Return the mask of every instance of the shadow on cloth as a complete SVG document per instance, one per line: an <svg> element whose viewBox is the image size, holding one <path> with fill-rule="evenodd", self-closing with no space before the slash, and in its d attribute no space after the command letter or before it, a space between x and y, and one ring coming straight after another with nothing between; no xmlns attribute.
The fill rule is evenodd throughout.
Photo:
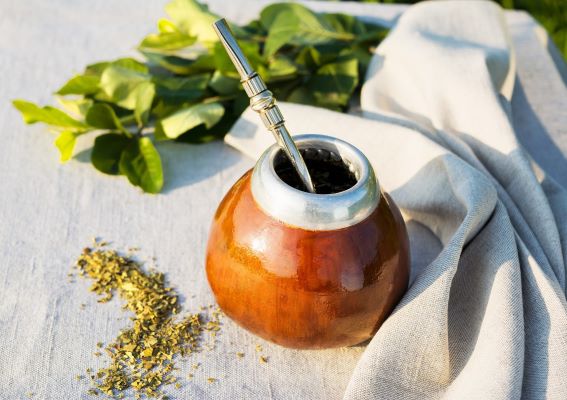
<svg viewBox="0 0 567 400"><path fill-rule="evenodd" d="M208 143L195 145L175 143L162 143L158 144L158 149L162 157L165 180L165 184L163 192L166 194L182 187L194 184L205 180L213 176L241 160L243 156L235 150L226 145L221 141L215 141Z"/></svg>
<svg viewBox="0 0 567 400"><path fill-rule="evenodd" d="M162 193L166 194L182 187L191 185L207 179L225 169L233 165L244 157L241 154L227 145L221 140L218 140L207 143L201 144L190 144L174 142L159 142L155 145L160 154L162 163L165 183ZM78 162L90 164L92 148L88 148L81 151L72 158Z"/></svg>
<svg viewBox="0 0 567 400"><path fill-rule="evenodd" d="M557 145L553 140L537 116L530 104L520 81L516 80L511 104L514 129L517 135L518 140L538 164L556 181L565 188L567 188L567 160Z"/></svg>
<svg viewBox="0 0 567 400"><path fill-rule="evenodd" d="M163 172L166 179L165 185L163 191L166 194L182 187L191 185L205 180L215 175L225 169L233 165L242 159L242 155L226 145L221 140L208 143L195 145L175 143L162 143L158 144L158 150L162 156Z"/></svg>

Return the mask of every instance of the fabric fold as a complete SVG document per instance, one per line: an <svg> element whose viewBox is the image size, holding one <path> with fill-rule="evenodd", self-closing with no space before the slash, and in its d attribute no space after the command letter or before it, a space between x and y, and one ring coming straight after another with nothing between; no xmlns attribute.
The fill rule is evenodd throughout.
<svg viewBox="0 0 567 400"><path fill-rule="evenodd" d="M533 162L528 152L519 144L510 113L515 75L515 60L501 10L496 4L486 1L423 2L407 10L373 57L361 95L362 118L295 104L280 105L292 133L323 133L349 141L367 154L383 187L402 209L407 224L417 224L427 229L410 230L414 273L409 289L397 308L370 342L353 373L344 399L416 399L435 398L458 399L566 399L567 393L567 303L565 297L567 242L567 193ZM233 128L225 141L255 159L272 142L251 110L246 112ZM424 232L430 232L442 243L440 253L424 267L420 262Z"/></svg>

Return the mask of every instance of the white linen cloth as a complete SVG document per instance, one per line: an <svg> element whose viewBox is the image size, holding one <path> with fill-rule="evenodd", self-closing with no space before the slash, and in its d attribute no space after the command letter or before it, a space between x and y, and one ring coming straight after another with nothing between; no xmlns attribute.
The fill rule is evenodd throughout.
<svg viewBox="0 0 567 400"><path fill-rule="evenodd" d="M97 341L109 342L129 323L119 300L100 305L84 280L73 284L66 283L69 267L95 234L119 246L140 246L142 256L156 256L159 269L182 295L184 309L192 312L213 301L204 272L204 256L210 221L221 199L235 180L254 164L254 160L219 142L196 146L167 143L158 145L164 163L166 186L159 196L144 195L122 178L113 178L97 173L89 163L88 150L93 137L83 137L75 158L67 165L58 165L59 155L45 126L26 126L8 101L15 98L54 104L52 93L87 64L134 54L133 49L142 36L154 31L166 0L154 1L124 0L112 3L105 0L38 0L18 1L0 0L0 217L0 399L26 399L29 391L34 399L87 399L88 382L74 379L88 367L96 368L106 365L106 357L94 357ZM195 355L180 363L183 388L167 390L173 399L341 399L365 346L322 351L293 351L260 340L225 319L217 350ZM521 12L506 12L506 21L515 46L518 74L511 105L515 131L537 162L550 174L567 186L564 161L567 153L567 97L564 86L538 26L529 15ZM418 137L413 130L318 110L298 119L285 108L294 132L332 132L332 127L309 121L309 116L344 118L356 128L368 125L368 137L397 132ZM307 6L320 11L345 12L391 25L407 7L343 2L308 2ZM409 223L415 277L441 252L441 243L428 229L415 221ZM240 24L254 18L267 2L210 0L212 10ZM376 170L386 190L395 191L395 176L392 165L388 171ZM269 359L267 364L260 363L254 346L260 343ZM358 370L352 379L371 386L375 385ZM379 161L386 164L396 157L394 146ZM271 142L269 134L259 129L257 139ZM402 153L400 167L413 160ZM216 384L207 383L208 376L220 379ZM562 370L549 368L550 374L563 374ZM238 351L247 353L242 360L235 356ZM198 362L202 365L195 372L190 365ZM196 376L189 382L185 378L189 372ZM455 277L463 276L460 265ZM450 352L452 363L458 353ZM400 202L402 192L394 194ZM256 116L248 116L255 125Z"/></svg>
<svg viewBox="0 0 567 400"><path fill-rule="evenodd" d="M282 111L294 133L325 133L351 142L368 156L382 184L402 209L408 223L426 226L441 242L440 252L424 267L419 253L413 255L415 267L421 266L402 301L369 344L355 370L346 391L345 399L517 399L567 399L567 304L565 298L565 275L567 251L567 192L536 165L520 145L513 126L510 106L516 74L514 53L501 9L493 3L482 1L456 2L424 2L406 11L386 40L379 46L371 64L361 93L362 118L296 105L282 103ZM247 111L225 141L256 159L271 141L251 109ZM410 239L421 241L418 231Z"/></svg>

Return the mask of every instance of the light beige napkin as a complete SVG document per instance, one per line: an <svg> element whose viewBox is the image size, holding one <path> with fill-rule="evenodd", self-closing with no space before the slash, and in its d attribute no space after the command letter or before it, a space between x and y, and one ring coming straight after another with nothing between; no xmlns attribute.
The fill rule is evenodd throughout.
<svg viewBox="0 0 567 400"><path fill-rule="evenodd" d="M321 133L343 138L361 149L371 161L381 183L402 209L410 230L414 275L407 294L367 347L352 376L345 399L516 399L567 399L567 303L565 297L565 276L567 249L567 192L539 169L519 143L511 122L510 105L515 75L514 58L500 8L493 3L481 1L453 2L424 2L409 9L374 55L362 93L363 118L300 105L280 104L292 133ZM249 109L225 138L229 144L256 159L273 141Z"/></svg>

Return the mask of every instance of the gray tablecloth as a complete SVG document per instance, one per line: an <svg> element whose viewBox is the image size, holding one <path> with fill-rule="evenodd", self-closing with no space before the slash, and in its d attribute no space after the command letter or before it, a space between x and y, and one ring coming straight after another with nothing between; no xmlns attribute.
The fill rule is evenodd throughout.
<svg viewBox="0 0 567 400"><path fill-rule="evenodd" d="M88 367L101 368L106 360L92 356L97 342L111 340L128 321L117 300L101 306L87 289L88 283L67 284L68 269L81 250L95 234L125 247L140 246L143 254L157 257L160 270L166 272L171 283L183 294L185 310L194 310L213 301L204 273L204 252L210 220L224 192L254 162L219 142L201 146L161 144L166 178L165 192L157 196L143 195L121 178L111 178L97 173L89 164L89 151L81 151L69 165L58 165L58 154L52 143L54 138L43 126L25 127L16 111L9 104L9 99L22 98L43 103L51 102L51 93L74 73L80 72L87 63L134 54L133 49L143 35L154 30L156 18L163 16L163 2L37 1L0 3L0 75L1 79L0 136L0 311L0 399L24 398L29 391L37 398L64 399L85 398L88 385L73 378ZM341 398L364 347L357 347L325 351L293 351L271 345L247 333L226 320L217 350L190 357L179 375L186 376L194 362L202 363L192 382L170 393L177 398L267 398L328 399ZM565 86L530 17L522 13L508 13L507 18L516 47L519 79L511 106L531 110L532 114L514 113L514 123L520 138L547 172L567 187L567 131ZM320 9L341 10L391 23L404 7L356 4L309 3ZM264 2L213 2L213 9L239 22L254 17ZM416 250L425 264L437 254L422 242ZM267 365L259 362L254 348L260 342L269 358ZM207 384L207 376L220 379L217 384ZM243 360L235 356L238 351L247 353ZM89 148L89 138L79 145Z"/></svg>

